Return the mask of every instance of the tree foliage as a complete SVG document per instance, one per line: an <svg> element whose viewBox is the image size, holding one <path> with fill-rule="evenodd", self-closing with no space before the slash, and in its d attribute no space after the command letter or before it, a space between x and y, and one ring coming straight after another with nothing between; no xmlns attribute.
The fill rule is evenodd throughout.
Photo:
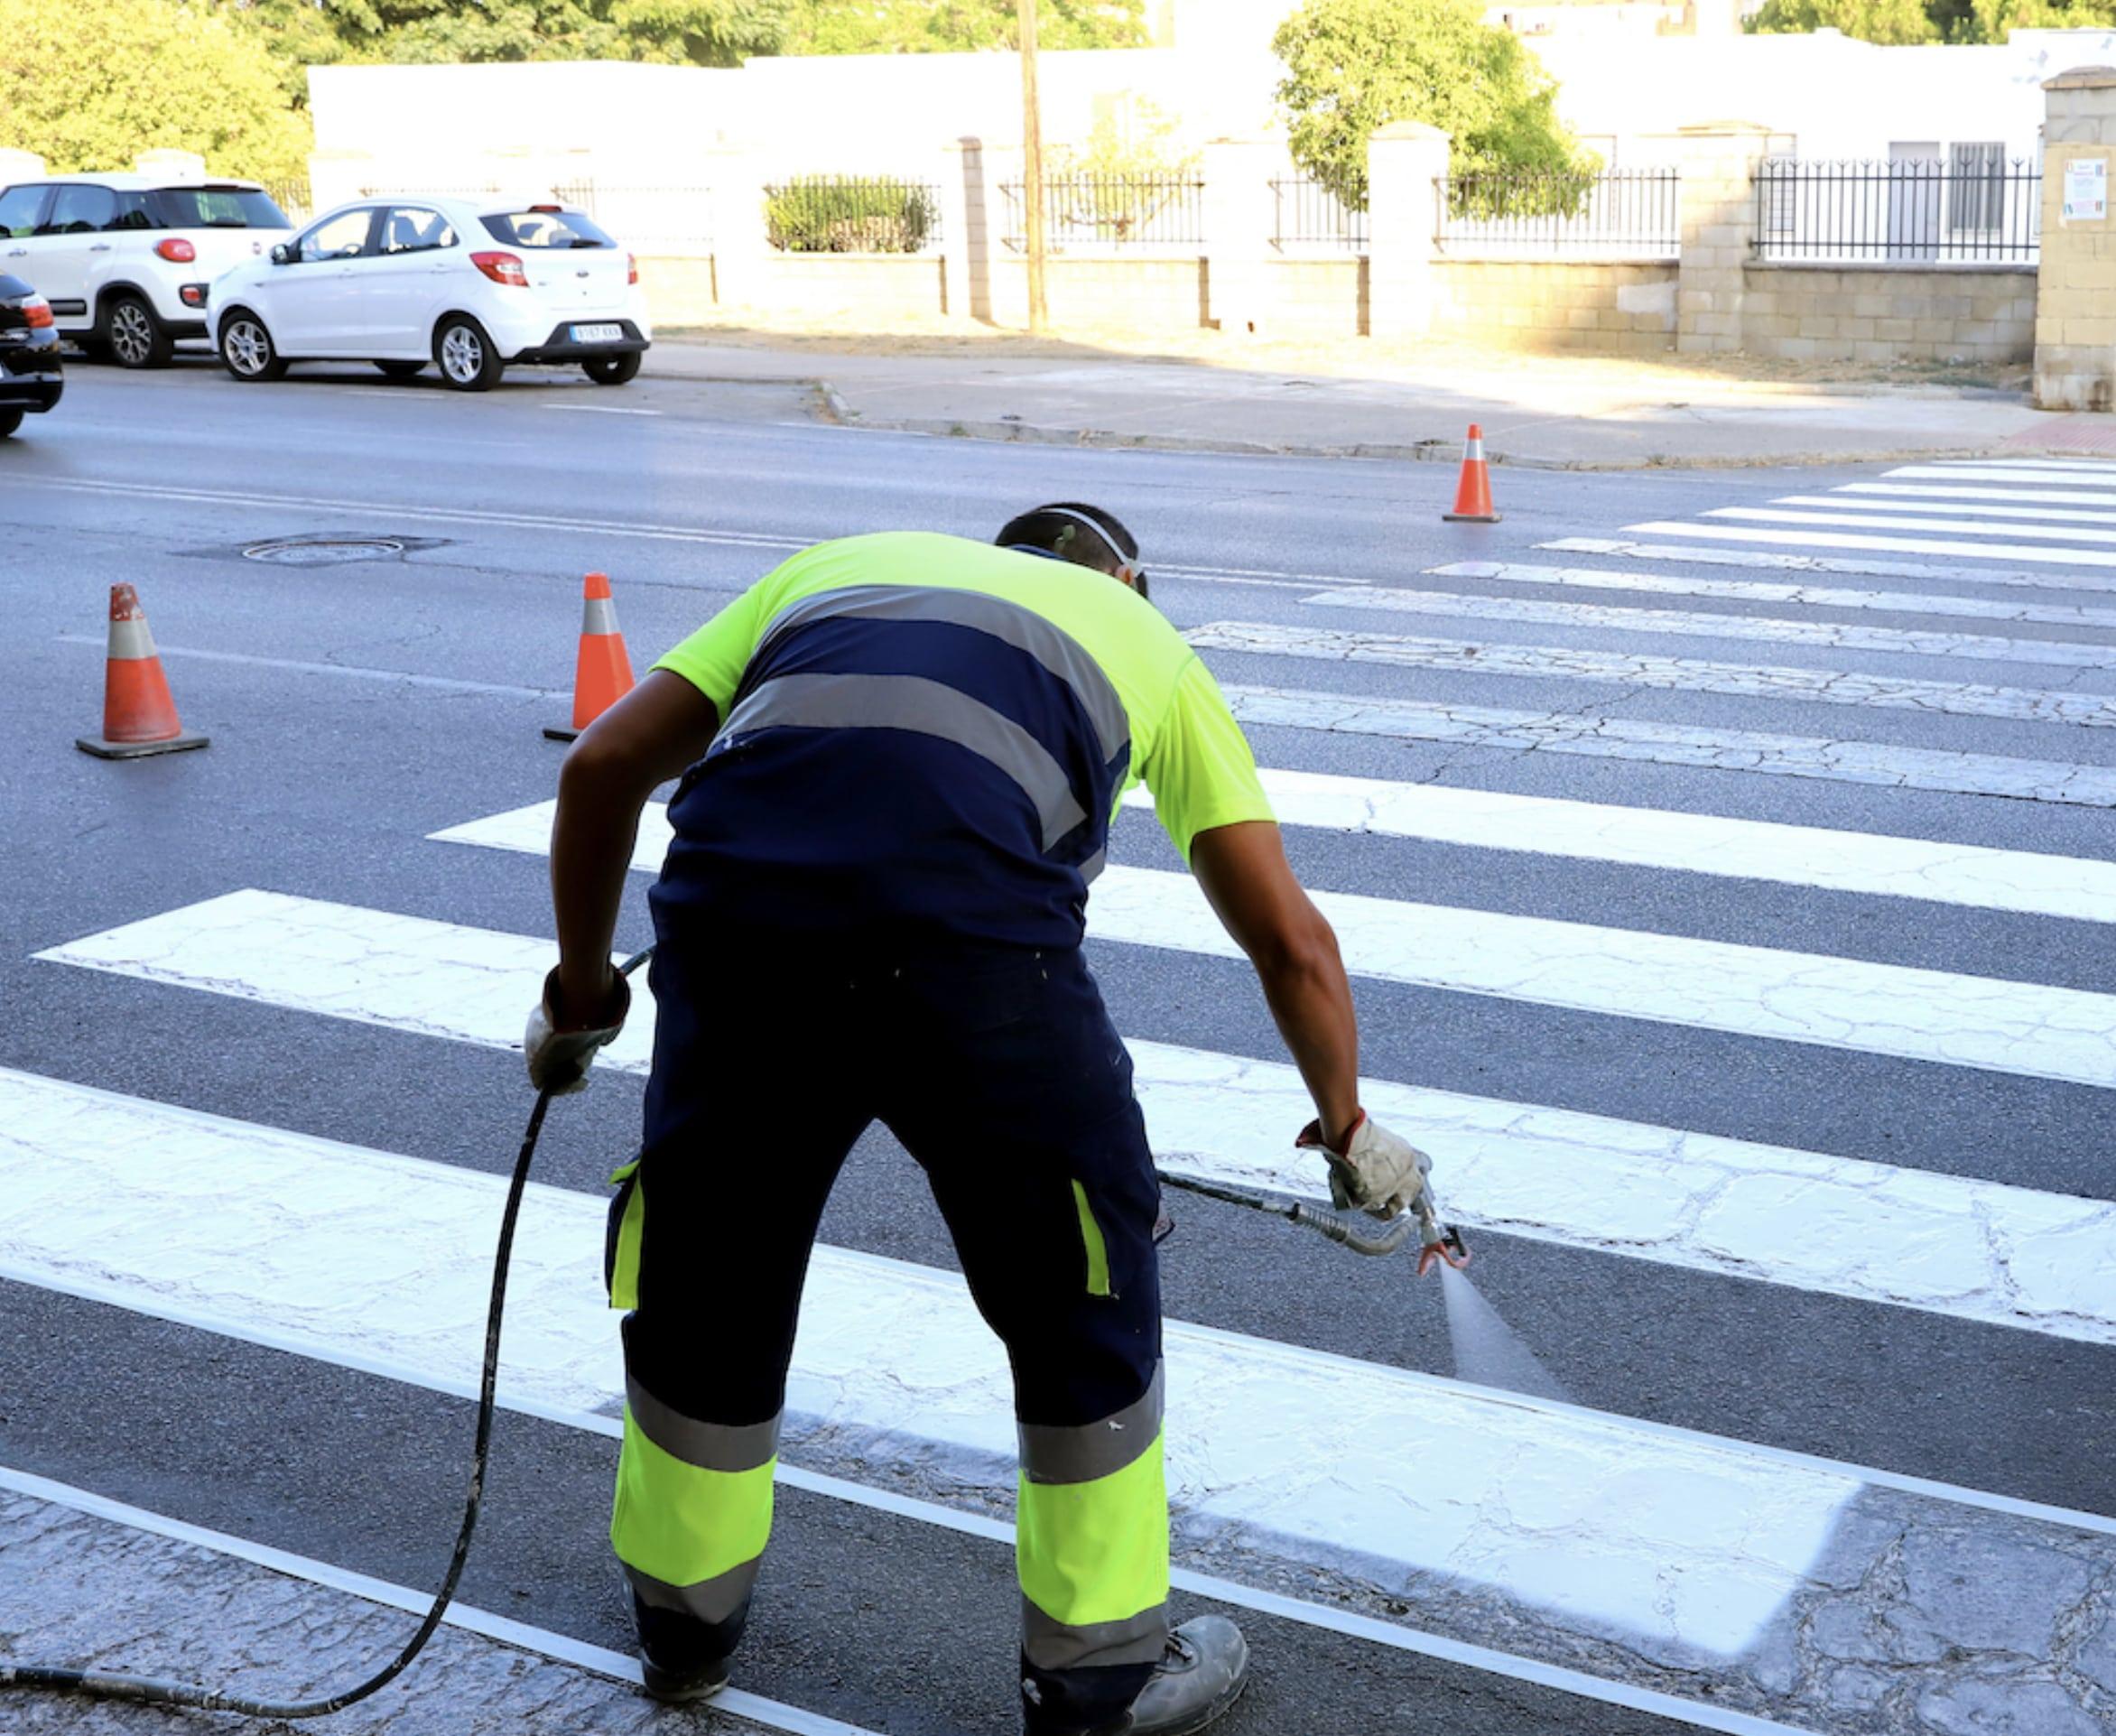
<svg viewBox="0 0 2116 1736"><path fill-rule="evenodd" d="M1932 43L2002 44L2013 29L2116 28L2116 0L1768 0L1746 25L1757 33L1801 33L1831 27L1853 39L1889 45Z"/></svg>
<svg viewBox="0 0 2116 1736"><path fill-rule="evenodd" d="M859 53L973 51L1017 47L1016 0L803 0L781 51L788 53ZM1038 42L1044 50L1135 47L1144 42L1143 0L1040 0Z"/></svg>
<svg viewBox="0 0 2116 1736"><path fill-rule="evenodd" d="M1365 207L1368 141L1383 125L1407 121L1425 122L1452 135L1453 173L1514 169L1561 172L1574 167L1575 144L1555 114L1555 88L1512 32L1485 24L1480 0L1310 0L1280 26L1274 46L1288 70L1278 88L1294 159L1348 205Z"/></svg>
<svg viewBox="0 0 2116 1736"><path fill-rule="evenodd" d="M174 0L70 0L65 5L13 7L0 38L0 144L37 153L55 173L129 167L135 153L151 148L181 149L203 155L212 172L277 181L305 174L310 140L306 121L291 111L278 70L262 43L207 7Z"/></svg>

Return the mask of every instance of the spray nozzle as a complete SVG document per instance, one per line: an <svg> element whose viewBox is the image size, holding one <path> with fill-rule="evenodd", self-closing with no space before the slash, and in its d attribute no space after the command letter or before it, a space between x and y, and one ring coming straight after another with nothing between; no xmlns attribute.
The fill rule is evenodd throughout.
<svg viewBox="0 0 2116 1736"><path fill-rule="evenodd" d="M1429 1183L1412 1202L1411 1214L1417 1220L1420 1248L1416 1273L1422 1277L1442 1262L1456 1270L1466 1268L1471 1258L1457 1228L1441 1223Z"/></svg>

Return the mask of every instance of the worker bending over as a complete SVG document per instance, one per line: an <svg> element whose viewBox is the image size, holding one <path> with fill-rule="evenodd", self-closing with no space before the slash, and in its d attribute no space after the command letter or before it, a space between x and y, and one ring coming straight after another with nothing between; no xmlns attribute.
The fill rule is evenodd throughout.
<svg viewBox="0 0 2116 1736"><path fill-rule="evenodd" d="M825 543L794 555L680 645L572 747L561 773L551 862L561 957L527 1035L531 1080L571 1090L626 1016L628 992L609 955L641 808L658 784L681 776L668 812L675 838L650 899L657 1025L640 1157L613 1208L612 1304L623 1307L627 1399L611 1536L634 1587L646 1687L664 1700L701 1699L726 1681L768 1536L779 1425L802 1284L826 1196L854 1141L879 1119L925 1170L977 1304L1010 1353L1019 1429L1018 1563L1023 1622L1021 1690L1029 1736L1194 1731L1234 1704L1248 1666L1239 1630L1214 1615L1170 1629L1155 1177L1128 1056L1082 955L1083 912L1120 794L1140 780L1218 914L1249 957L1319 1113L1301 1141L1322 1151L1337 1202L1392 1218L1420 1191L1425 1159L1359 1108L1355 1012L1332 932L1293 877L1248 747L1209 671L1150 603L1130 533L1095 507L1061 504L1021 515L989 546L937 534L885 534Z"/></svg>

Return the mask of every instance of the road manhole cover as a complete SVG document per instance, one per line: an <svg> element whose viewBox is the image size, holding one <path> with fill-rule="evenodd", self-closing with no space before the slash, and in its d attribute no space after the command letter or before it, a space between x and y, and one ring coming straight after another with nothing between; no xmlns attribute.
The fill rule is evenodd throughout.
<svg viewBox="0 0 2116 1736"><path fill-rule="evenodd" d="M385 538L320 538L279 540L250 545L241 551L246 559L304 567L394 560L404 554L409 546L405 541Z"/></svg>

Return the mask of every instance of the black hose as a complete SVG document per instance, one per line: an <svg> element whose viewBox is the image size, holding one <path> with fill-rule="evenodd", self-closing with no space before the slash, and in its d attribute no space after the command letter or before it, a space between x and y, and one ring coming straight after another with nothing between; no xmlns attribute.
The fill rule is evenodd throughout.
<svg viewBox="0 0 2116 1736"><path fill-rule="evenodd" d="M276 1720L302 1720L329 1715L373 1695L399 1676L424 1648L443 1620L464 1571L482 1506L495 1414L499 1348L512 1249L524 1187L552 1097L546 1089L535 1100L514 1166L497 1239L487 1316L470 1481L465 1509L446 1576L420 1627L391 1662L361 1683L326 1698L291 1702L262 1700L168 1679L0 1660L0 1687L32 1687L78 1693L93 1698L191 1708ZM627 977L651 954L651 948L627 960L619 969Z"/></svg>

